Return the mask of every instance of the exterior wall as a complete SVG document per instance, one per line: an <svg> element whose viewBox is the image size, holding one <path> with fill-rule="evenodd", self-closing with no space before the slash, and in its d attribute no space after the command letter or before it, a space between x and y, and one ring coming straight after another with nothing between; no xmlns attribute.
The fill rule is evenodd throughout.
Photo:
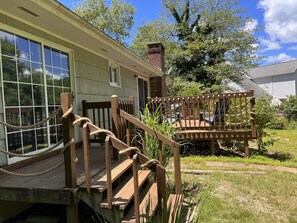
<svg viewBox="0 0 297 223"><path fill-rule="evenodd" d="M8 28L2 28L1 24L11 27L31 36L32 36L69 49L73 52L70 56L71 83L71 89L74 93L76 97L74 106L76 112L80 115L82 115L82 100L93 101L103 101L110 100L112 95L118 95L120 99L123 98L128 98L129 96L133 96L137 97L137 83L134 72L120 65L120 87L114 87L109 85L109 75L108 60L95 54L85 50L80 47L30 26L22 22L13 19L0 13L0 27L7 31L14 32ZM5 132L3 126L0 125L0 148L5 148ZM3 120L3 113L2 90L0 85L0 119ZM0 154L0 166L6 163L6 155ZM81 140L80 131L76 131L76 135Z"/></svg>
<svg viewBox="0 0 297 223"><path fill-rule="evenodd" d="M275 97L279 98L280 99L284 99L291 95L296 95L296 73L292 73L294 74L287 74L274 76L262 78L253 79L253 81L261 87L266 91Z"/></svg>

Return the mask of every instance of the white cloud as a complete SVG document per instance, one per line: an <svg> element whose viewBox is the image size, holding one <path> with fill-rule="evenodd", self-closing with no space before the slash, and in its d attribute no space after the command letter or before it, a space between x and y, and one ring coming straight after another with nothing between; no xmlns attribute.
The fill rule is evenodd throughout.
<svg viewBox="0 0 297 223"><path fill-rule="evenodd" d="M287 49L289 50L297 50L297 46L292 46Z"/></svg>
<svg viewBox="0 0 297 223"><path fill-rule="evenodd" d="M256 19L252 19L247 22L246 23L244 29L245 31L254 32L258 25L258 20Z"/></svg>
<svg viewBox="0 0 297 223"><path fill-rule="evenodd" d="M263 59L268 63L276 63L288 61L296 59L296 58L290 56L284 53L280 53L279 55L275 56L270 56L266 58Z"/></svg>
<svg viewBox="0 0 297 223"><path fill-rule="evenodd" d="M264 9L264 20L266 24L265 30L269 35L272 40L279 39L282 43L297 42L297 0L260 0L258 6Z"/></svg>
<svg viewBox="0 0 297 223"><path fill-rule="evenodd" d="M282 48L279 42L272 40L261 38L259 38L259 41L262 48L265 48L259 51L262 52L273 50L277 50Z"/></svg>

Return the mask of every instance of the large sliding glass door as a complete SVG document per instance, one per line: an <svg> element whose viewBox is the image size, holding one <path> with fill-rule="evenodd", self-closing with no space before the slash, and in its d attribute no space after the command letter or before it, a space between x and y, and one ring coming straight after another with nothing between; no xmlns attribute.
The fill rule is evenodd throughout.
<svg viewBox="0 0 297 223"><path fill-rule="evenodd" d="M3 85L1 94L2 93L4 101L4 113L5 121L10 124L20 126L27 126L39 122L44 119L60 106L60 93L70 91L70 81L69 58L68 54L57 49L52 48L44 44L6 31L0 30L1 76ZM16 153L23 154L39 150L48 147L52 144L56 144L62 137L62 129L58 116L52 120L42 125L32 129L26 130L20 130L9 128L6 129L7 139L7 147L8 151Z"/></svg>

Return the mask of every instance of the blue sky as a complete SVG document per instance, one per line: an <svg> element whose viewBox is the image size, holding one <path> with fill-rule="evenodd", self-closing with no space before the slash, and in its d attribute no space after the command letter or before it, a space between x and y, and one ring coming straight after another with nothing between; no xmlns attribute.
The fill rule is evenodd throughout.
<svg viewBox="0 0 297 223"><path fill-rule="evenodd" d="M262 31L257 31L253 33L258 39L259 49L257 53L264 57L261 65L276 63L297 59L297 0L239 0L240 7L246 8L247 12L242 16L251 18L254 20L247 25L251 29L257 27L263 27ZM136 8L135 23L133 30L133 34L136 34L137 27L142 25L146 22L157 18L161 10L161 0L126 0L126 2L131 3ZM77 2L77 0L58 0L68 8L73 9L73 3Z"/></svg>

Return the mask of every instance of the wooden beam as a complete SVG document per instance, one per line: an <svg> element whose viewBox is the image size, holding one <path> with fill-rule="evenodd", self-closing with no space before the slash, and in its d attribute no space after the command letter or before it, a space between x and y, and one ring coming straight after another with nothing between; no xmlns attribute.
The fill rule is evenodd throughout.
<svg viewBox="0 0 297 223"><path fill-rule="evenodd" d="M245 139L244 142L245 153L245 157L249 157L250 155L249 147L248 140L249 139Z"/></svg>
<svg viewBox="0 0 297 223"><path fill-rule="evenodd" d="M68 188L73 189L77 188L76 165L75 161L76 157L75 144L73 143L65 149L64 154L65 176L65 187ZM67 117L62 120L63 126L63 137L64 145L70 142L74 137L74 129L73 122L75 119L74 113L70 113ZM66 207L67 223L79 223L78 207L77 203L73 203L75 204L67 205ZM66 92L61 93L61 103L63 114L65 114L72 105L73 107L73 97L72 93Z"/></svg>
<svg viewBox="0 0 297 223"><path fill-rule="evenodd" d="M215 140L211 140L211 155L214 156L215 154Z"/></svg>
<svg viewBox="0 0 297 223"><path fill-rule="evenodd" d="M25 202L36 203L56 204L67 205L72 205L77 203L77 195L78 191L77 189L73 190L67 189L63 190L36 189L38 188L15 188L9 187L11 188L0 187L0 200L7 201Z"/></svg>

